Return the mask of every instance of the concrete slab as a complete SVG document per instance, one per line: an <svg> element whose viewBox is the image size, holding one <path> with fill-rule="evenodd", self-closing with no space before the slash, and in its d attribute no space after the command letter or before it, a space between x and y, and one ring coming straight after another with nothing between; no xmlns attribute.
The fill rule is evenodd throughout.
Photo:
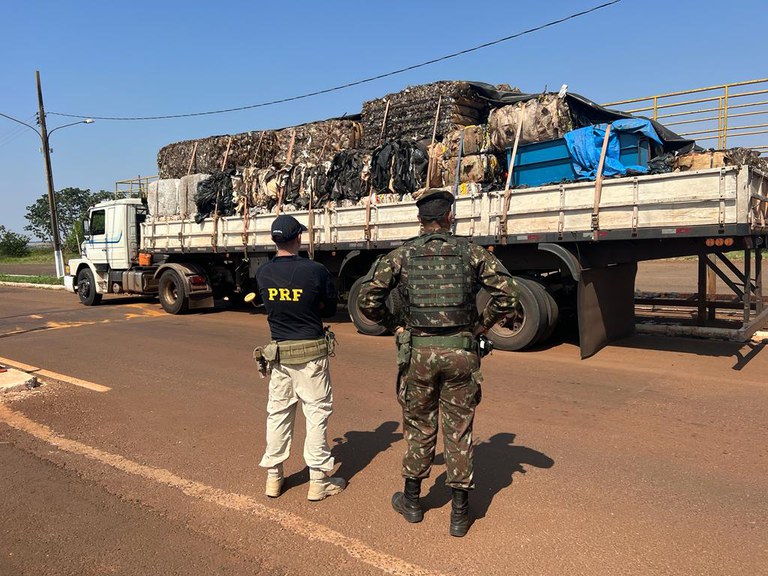
<svg viewBox="0 0 768 576"><path fill-rule="evenodd" d="M39 385L36 376L11 368L6 368L0 367L0 394L20 391L35 387Z"/></svg>

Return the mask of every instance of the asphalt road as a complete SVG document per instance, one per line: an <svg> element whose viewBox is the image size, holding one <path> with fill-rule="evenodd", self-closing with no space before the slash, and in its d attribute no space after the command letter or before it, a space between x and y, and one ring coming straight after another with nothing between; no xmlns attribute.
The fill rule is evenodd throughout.
<svg viewBox="0 0 768 576"><path fill-rule="evenodd" d="M761 341L744 345L713 341L633 336L581 362L575 343L565 341L531 353L495 353L484 361L485 384L476 427L476 489L470 498L474 524L464 540L448 536L449 497L441 457L425 487L426 518L422 524L408 525L389 508L390 494L401 487L398 464L404 447L394 393L394 351L390 339L360 336L341 315L333 325L341 343L332 364L335 405L330 431L339 473L350 482L345 493L316 504L306 501L307 475L301 456L302 425L299 421L294 453L287 463L288 490L276 501L262 495L264 476L257 464L263 449L266 390L250 359L251 347L268 339L265 317L256 311L236 310L181 316L167 316L154 301L107 297L101 306L86 309L70 293L0 287L0 357L64 375L37 390L0 399L0 575L195 574L361 574L756 575L768 566L768 383L768 356ZM87 387L89 382L110 388L102 393Z"/></svg>

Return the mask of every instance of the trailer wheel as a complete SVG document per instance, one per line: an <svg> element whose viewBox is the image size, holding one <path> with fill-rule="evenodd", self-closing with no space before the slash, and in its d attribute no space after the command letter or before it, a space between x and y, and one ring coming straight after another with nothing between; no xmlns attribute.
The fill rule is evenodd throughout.
<svg viewBox="0 0 768 576"><path fill-rule="evenodd" d="M99 304L102 299L102 294L97 293L95 281L93 273L90 268L85 267L78 273L77 280L77 292L80 302L87 306L91 306Z"/></svg>
<svg viewBox="0 0 768 576"><path fill-rule="evenodd" d="M542 315L542 322L541 333L536 340L536 344L541 344L547 341L553 333L557 325L559 317L559 308L557 303L544 284L536 278L528 277L523 278L531 289L536 293Z"/></svg>
<svg viewBox="0 0 768 576"><path fill-rule="evenodd" d="M387 328L377 323L373 322L363 315L359 308L358 302L360 293L364 278L360 278L352 284L350 289L347 304L349 315L358 332L367 335L378 336L388 333ZM394 289L390 294L386 303L389 310L394 316L399 318L402 313L402 303L398 292Z"/></svg>
<svg viewBox="0 0 768 576"><path fill-rule="evenodd" d="M170 314L181 314L187 311L189 306L189 301L186 294L183 281L179 273L174 270L168 270L160 277L158 290L158 294L161 305L166 312Z"/></svg>
<svg viewBox="0 0 768 576"><path fill-rule="evenodd" d="M488 331L487 335L497 349L509 351L516 351L521 350L534 344L539 333L542 321L541 311L536 297L531 287L527 284L516 279L520 292L518 310L495 325ZM490 300L490 294L484 289L477 294L477 306L480 311L484 310Z"/></svg>

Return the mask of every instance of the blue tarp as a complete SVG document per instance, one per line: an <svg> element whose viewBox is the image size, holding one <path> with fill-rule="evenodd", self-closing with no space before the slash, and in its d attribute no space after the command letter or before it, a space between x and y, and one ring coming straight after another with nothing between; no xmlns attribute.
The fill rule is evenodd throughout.
<svg viewBox="0 0 768 576"><path fill-rule="evenodd" d="M571 131L564 135L575 173L578 180L595 180L607 124L600 124ZM650 121L646 119L635 118L617 120L613 122L604 164L603 175L607 177L626 174L628 170L640 173L647 172L647 166L627 165L623 164L620 159L621 149L619 139L619 133L630 133L639 134L658 144L662 143Z"/></svg>

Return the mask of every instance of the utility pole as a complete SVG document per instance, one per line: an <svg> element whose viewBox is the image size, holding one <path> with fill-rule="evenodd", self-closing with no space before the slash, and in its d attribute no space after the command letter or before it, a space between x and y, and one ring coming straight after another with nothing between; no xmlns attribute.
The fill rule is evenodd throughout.
<svg viewBox="0 0 768 576"><path fill-rule="evenodd" d="M48 193L48 199L52 232L52 237L55 259L56 275L61 279L64 275L64 263L58 225L58 220L50 155L50 149L43 100L40 76L39 71L36 71L37 88L39 107L39 123L41 130L42 149L44 157L47 183Z"/></svg>

